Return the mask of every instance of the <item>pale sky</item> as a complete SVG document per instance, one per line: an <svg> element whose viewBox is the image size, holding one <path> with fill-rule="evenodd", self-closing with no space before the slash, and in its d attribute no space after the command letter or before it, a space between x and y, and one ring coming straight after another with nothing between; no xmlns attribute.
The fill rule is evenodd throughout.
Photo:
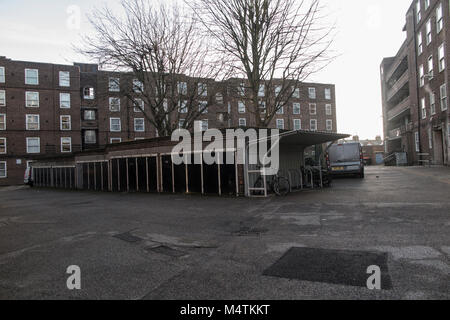
<svg viewBox="0 0 450 320"><path fill-rule="evenodd" d="M373 139L377 135L382 135L382 118L379 68L382 58L395 55L405 38L402 29L405 23L405 14L412 1L408 0L322 0L330 14L330 23L336 23L337 33L334 48L340 57L319 74L315 75L309 80L336 84L337 104L338 132L359 135L363 139ZM80 56L72 50L72 44L76 45L81 34L89 33L91 29L85 16L95 7L100 7L107 1L103 0L0 0L0 55L16 60L69 64L76 62L90 62L84 57ZM108 6L114 6L118 4L120 0L108 0ZM76 18L79 11L79 24Z"/></svg>

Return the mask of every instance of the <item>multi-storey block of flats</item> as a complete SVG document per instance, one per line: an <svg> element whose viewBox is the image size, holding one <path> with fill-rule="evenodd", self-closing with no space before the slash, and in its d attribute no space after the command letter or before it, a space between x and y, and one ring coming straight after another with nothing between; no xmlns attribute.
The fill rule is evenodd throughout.
<svg viewBox="0 0 450 320"><path fill-rule="evenodd" d="M450 126L448 104L449 80L450 25L449 2L441 0L415 0L407 12L405 25L406 39L395 57L385 58L382 62L381 67L382 91L385 143L388 156L397 152L406 152L409 165L424 164L450 165Z"/></svg>
<svg viewBox="0 0 450 320"><path fill-rule="evenodd" d="M154 138L158 136L157 131L141 110L146 108L144 101L138 109L130 99L121 95L121 85L139 85L131 74L99 70L98 65L76 63L72 66L9 60L0 56L0 185L13 185L22 183L25 170L30 162L48 156L69 154L82 151L102 148L108 144ZM298 83L292 96L282 109L275 116L269 127L290 130L306 130L336 132L337 125L336 120L335 86L330 84ZM208 102L208 107L195 119L201 122L203 130L210 128L249 127L257 125L247 105L245 94L237 95L229 88L245 84L243 80L233 79L219 82L212 79L202 79L202 91L198 98L198 105ZM178 84L180 90L190 85L191 79L182 76ZM180 107L176 126L182 126L184 121L184 110ZM258 94L263 101L266 93L263 86Z"/></svg>

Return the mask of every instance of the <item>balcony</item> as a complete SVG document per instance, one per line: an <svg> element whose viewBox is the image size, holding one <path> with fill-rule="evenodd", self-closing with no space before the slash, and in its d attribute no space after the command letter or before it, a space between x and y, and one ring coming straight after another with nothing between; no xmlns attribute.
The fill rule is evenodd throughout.
<svg viewBox="0 0 450 320"><path fill-rule="evenodd" d="M407 55L408 57L407 50L407 42L405 41L402 45L397 54L395 58L395 60L390 67L388 72L384 75L386 80L390 80L393 76L398 70L401 65L404 64L404 60L406 59L406 69L407 67Z"/></svg>
<svg viewBox="0 0 450 320"><path fill-rule="evenodd" d="M393 108L388 111L387 113L387 117L388 121L392 121L393 120L404 113L410 110L410 101L409 97L407 97Z"/></svg>
<svg viewBox="0 0 450 320"><path fill-rule="evenodd" d="M399 139L405 134L408 132L412 131L413 124L411 123L406 124L408 125L403 125L399 127L389 131L389 140L394 140Z"/></svg>
<svg viewBox="0 0 450 320"><path fill-rule="evenodd" d="M398 94L401 92L402 94L403 92L404 91L409 90L409 76L408 72L404 72L402 76L396 81L388 91L387 94L387 100L390 101Z"/></svg>

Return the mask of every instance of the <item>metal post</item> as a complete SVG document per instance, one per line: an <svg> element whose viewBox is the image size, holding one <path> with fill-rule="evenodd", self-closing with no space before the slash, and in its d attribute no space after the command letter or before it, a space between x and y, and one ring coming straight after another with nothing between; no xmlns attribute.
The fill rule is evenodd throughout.
<svg viewBox="0 0 450 320"><path fill-rule="evenodd" d="M189 185L188 168L188 163L186 153L185 156L185 172L186 188L186 193L189 193Z"/></svg>
<svg viewBox="0 0 450 320"><path fill-rule="evenodd" d="M121 182L120 175L120 160L121 159L117 158L117 170L118 178L117 176L118 182L118 189L119 193L121 189L120 187L121 187L120 183L121 185L120 180Z"/></svg>
<svg viewBox="0 0 450 320"><path fill-rule="evenodd" d="M127 186L127 192L129 192L129 162L127 157L126 160L126 170Z"/></svg>
<svg viewBox="0 0 450 320"><path fill-rule="evenodd" d="M95 162L93 162L93 166L94 170L93 169L94 175L94 191L98 190L97 189L97 182L96 171L96 167L97 163Z"/></svg>
<svg viewBox="0 0 450 320"><path fill-rule="evenodd" d="M174 168L174 164L171 158L171 162L172 178L172 190L174 194L175 192L175 183Z"/></svg>
<svg viewBox="0 0 450 320"><path fill-rule="evenodd" d="M221 171L220 173L221 168L220 153L217 153L217 158L218 174L218 186L219 196L223 195L222 194L221 187Z"/></svg>
<svg viewBox="0 0 450 320"><path fill-rule="evenodd" d="M101 191L104 191L104 173L103 166L104 162L100 162L101 178Z"/></svg>
<svg viewBox="0 0 450 320"><path fill-rule="evenodd" d="M139 192L139 184L138 169L138 158L136 158L136 191Z"/></svg>
<svg viewBox="0 0 450 320"><path fill-rule="evenodd" d="M238 172L238 166L237 162L238 164L237 157L237 149L235 152L235 175L236 191L236 196L239 196L239 189Z"/></svg>
<svg viewBox="0 0 450 320"><path fill-rule="evenodd" d="M90 163L87 163L87 176L88 188L86 189L90 190Z"/></svg>
<svg viewBox="0 0 450 320"><path fill-rule="evenodd" d="M204 193L204 186L203 171L203 154L200 155L201 163L201 192L203 196Z"/></svg>
<svg viewBox="0 0 450 320"><path fill-rule="evenodd" d="M146 181L147 193L151 192L150 191L149 186L149 177L148 164L148 160L151 159L147 157L145 158L146 166Z"/></svg>

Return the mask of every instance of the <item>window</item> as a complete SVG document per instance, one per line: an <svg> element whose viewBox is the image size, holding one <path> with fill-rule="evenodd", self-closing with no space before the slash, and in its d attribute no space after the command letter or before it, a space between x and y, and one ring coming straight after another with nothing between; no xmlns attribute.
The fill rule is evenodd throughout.
<svg viewBox="0 0 450 320"><path fill-rule="evenodd" d="M6 106L6 95L5 90L0 90L0 106Z"/></svg>
<svg viewBox="0 0 450 320"><path fill-rule="evenodd" d="M301 119L295 119L294 118L293 123L294 130L301 130Z"/></svg>
<svg viewBox="0 0 450 320"><path fill-rule="evenodd" d="M266 114L267 110L266 106L266 102L264 101L260 101L259 104L260 113L262 114Z"/></svg>
<svg viewBox="0 0 450 320"><path fill-rule="evenodd" d="M238 88L238 92L240 96L245 96L245 84L243 83L241 83Z"/></svg>
<svg viewBox="0 0 450 320"><path fill-rule="evenodd" d="M179 122L179 128L184 128L185 120L186 119L180 119Z"/></svg>
<svg viewBox="0 0 450 320"><path fill-rule="evenodd" d="M120 143L122 142L122 139L120 138L111 138L110 141L111 144Z"/></svg>
<svg viewBox="0 0 450 320"><path fill-rule="evenodd" d="M72 138L68 137L62 137L61 140L61 152L64 153L68 153L72 152Z"/></svg>
<svg viewBox="0 0 450 320"><path fill-rule="evenodd" d="M109 91L112 92L120 92L120 79L118 78L109 78Z"/></svg>
<svg viewBox="0 0 450 320"><path fill-rule="evenodd" d="M315 119L311 119L310 122L310 130L313 131L317 131L317 120Z"/></svg>
<svg viewBox="0 0 450 320"><path fill-rule="evenodd" d="M447 101L447 91L446 84L445 84L440 87L441 106L441 108L442 112L443 111L447 110L448 106Z"/></svg>
<svg viewBox="0 0 450 320"><path fill-rule="evenodd" d="M64 108L66 109L71 107L71 95L68 93L60 93L60 108Z"/></svg>
<svg viewBox="0 0 450 320"><path fill-rule="evenodd" d="M415 148L416 152L420 152L420 144L419 133L417 132L415 132Z"/></svg>
<svg viewBox="0 0 450 320"><path fill-rule="evenodd" d="M325 99L327 100L331 100L331 90L330 88L326 88L325 91Z"/></svg>
<svg viewBox="0 0 450 320"><path fill-rule="evenodd" d="M83 90L83 98L87 100L93 100L95 98L95 94L94 89L93 87L85 87Z"/></svg>
<svg viewBox="0 0 450 320"><path fill-rule="evenodd" d="M426 44L429 45L432 41L432 35L431 24L431 20L428 20L426 24Z"/></svg>
<svg viewBox="0 0 450 320"><path fill-rule="evenodd" d="M419 32L418 35L418 40L417 44L418 48L418 55L421 55L423 51L423 43L422 32Z"/></svg>
<svg viewBox="0 0 450 320"><path fill-rule="evenodd" d="M301 107L300 103L293 103L293 114L296 115L300 115L301 113Z"/></svg>
<svg viewBox="0 0 450 320"><path fill-rule="evenodd" d="M437 7L436 12L436 28L437 28L436 32L439 33L443 28L443 14L442 3Z"/></svg>
<svg viewBox="0 0 450 320"><path fill-rule="evenodd" d="M207 114L208 112L208 102L206 101L199 101L199 113L203 114Z"/></svg>
<svg viewBox="0 0 450 320"><path fill-rule="evenodd" d="M144 118L135 118L134 121L134 131L137 132L145 132L145 127Z"/></svg>
<svg viewBox="0 0 450 320"><path fill-rule="evenodd" d="M428 136L429 148L432 149L433 149L433 141L432 132L431 128L428 128Z"/></svg>
<svg viewBox="0 0 450 320"><path fill-rule="evenodd" d="M70 72L64 71L60 71L59 74L59 86L62 87L70 87Z"/></svg>
<svg viewBox="0 0 450 320"><path fill-rule="evenodd" d="M246 125L246 119L244 118L240 118L239 121L239 126L241 127L245 127Z"/></svg>
<svg viewBox="0 0 450 320"><path fill-rule="evenodd" d="M430 93L429 95L430 103L430 109L432 110L430 110L432 115L436 114L436 110L435 95L434 93Z"/></svg>
<svg viewBox="0 0 450 320"><path fill-rule="evenodd" d="M218 104L222 104L224 103L224 99L222 94L221 93L217 93L215 96L216 102Z"/></svg>
<svg viewBox="0 0 450 320"><path fill-rule="evenodd" d="M84 133L84 142L87 144L96 144L96 131L92 130L86 130Z"/></svg>
<svg viewBox="0 0 450 320"><path fill-rule="evenodd" d="M38 85L39 83L39 79L38 70L36 69L25 69L25 84L32 85Z"/></svg>
<svg viewBox="0 0 450 320"><path fill-rule="evenodd" d="M423 87L425 83L425 80L424 69L423 65L420 65L419 70L419 83L420 87Z"/></svg>
<svg viewBox="0 0 450 320"><path fill-rule="evenodd" d="M5 161L1 161L0 164L0 178L7 178L7 162Z"/></svg>
<svg viewBox="0 0 450 320"><path fill-rule="evenodd" d="M264 97L265 95L265 86L266 85L262 84L259 86L258 95L260 97Z"/></svg>
<svg viewBox="0 0 450 320"><path fill-rule="evenodd" d="M121 119L119 118L110 118L110 131L113 132L120 132L121 130Z"/></svg>
<svg viewBox="0 0 450 320"><path fill-rule="evenodd" d="M208 88L207 84L203 83L198 83L198 95L203 96L208 96Z"/></svg>
<svg viewBox="0 0 450 320"><path fill-rule="evenodd" d="M144 87L143 83L139 80L137 79L133 79L133 91L137 93L140 93L144 91Z"/></svg>
<svg viewBox="0 0 450 320"><path fill-rule="evenodd" d="M277 119L276 122L276 128L282 130L284 130L285 126L284 128L284 119Z"/></svg>
<svg viewBox="0 0 450 320"><path fill-rule="evenodd" d="M439 68L439 72L441 72L445 69L446 65L445 60L445 53L444 44L443 44L439 47L438 52Z"/></svg>
<svg viewBox="0 0 450 320"><path fill-rule="evenodd" d="M279 106L276 112L276 114L281 115L285 114L284 113L284 108L282 105L280 108Z"/></svg>
<svg viewBox="0 0 450 320"><path fill-rule="evenodd" d="M25 93L26 97L26 107L34 107L38 108L39 106L39 93L37 92L27 92Z"/></svg>
<svg viewBox="0 0 450 320"><path fill-rule="evenodd" d="M326 115L330 116L331 114L332 116L332 105L330 104L326 104L325 107L326 111Z"/></svg>
<svg viewBox="0 0 450 320"><path fill-rule="evenodd" d="M246 112L246 110L245 103L241 101L239 101L238 104L238 113L242 113L241 114Z"/></svg>
<svg viewBox="0 0 450 320"><path fill-rule="evenodd" d="M5 83L5 69L4 67L0 67L0 83Z"/></svg>
<svg viewBox="0 0 450 320"><path fill-rule="evenodd" d="M95 110L84 110L84 120L90 120L88 121L96 120L96 115Z"/></svg>
<svg viewBox="0 0 450 320"><path fill-rule="evenodd" d="M328 119L327 121L326 119L326 130L328 131L332 131L333 129L333 121Z"/></svg>
<svg viewBox="0 0 450 320"><path fill-rule="evenodd" d="M429 8L430 4L430 0L425 0L424 7L425 5L425 10L427 10Z"/></svg>
<svg viewBox="0 0 450 320"><path fill-rule="evenodd" d="M209 127L208 120L202 120L201 123L201 131L207 131Z"/></svg>
<svg viewBox="0 0 450 320"><path fill-rule="evenodd" d="M316 89L314 88L308 88L308 95L310 99L316 99Z"/></svg>
<svg viewBox="0 0 450 320"><path fill-rule="evenodd" d="M430 56L428 59L428 76L431 78L429 79L433 78L434 74L434 72L433 67L434 69L433 62L433 56Z"/></svg>
<svg viewBox="0 0 450 320"><path fill-rule="evenodd" d="M36 137L37 138L26 138L27 153L30 154L35 154L40 153L40 138Z"/></svg>
<svg viewBox="0 0 450 320"><path fill-rule="evenodd" d="M0 130L6 130L6 114L0 114Z"/></svg>
<svg viewBox="0 0 450 320"><path fill-rule="evenodd" d="M144 110L145 105L143 100L141 99L134 99L134 112L139 113L139 112L143 112Z"/></svg>
<svg viewBox="0 0 450 320"><path fill-rule="evenodd" d="M109 100L109 107L111 112L120 112L120 98L110 97Z"/></svg>
<svg viewBox="0 0 450 320"><path fill-rule="evenodd" d="M71 130L71 116L67 115L64 115L60 116L60 130L63 131L67 131Z"/></svg>
<svg viewBox="0 0 450 320"><path fill-rule="evenodd" d="M421 20L422 15L421 14L421 5L420 0L418 0L416 6L416 21L418 24Z"/></svg>
<svg viewBox="0 0 450 320"><path fill-rule="evenodd" d="M178 94L183 95L187 95L187 83L185 82L178 82Z"/></svg>
<svg viewBox="0 0 450 320"><path fill-rule="evenodd" d="M0 138L0 154L6 154L7 152L7 142L6 138Z"/></svg>
<svg viewBox="0 0 450 320"><path fill-rule="evenodd" d="M293 93L292 97L295 98L299 99L300 97L300 89L298 88L293 88Z"/></svg>
<svg viewBox="0 0 450 320"><path fill-rule="evenodd" d="M421 101L421 109L422 119L426 119L427 115L426 107L426 103L425 98L422 98Z"/></svg>
<svg viewBox="0 0 450 320"><path fill-rule="evenodd" d="M275 87L275 91L274 89L275 96L279 96L282 90L282 86L278 86L280 85L276 86Z"/></svg>
<svg viewBox="0 0 450 320"><path fill-rule="evenodd" d="M316 115L317 113L317 108L315 103L313 104L314 103L309 104L310 114L311 115Z"/></svg>
<svg viewBox="0 0 450 320"><path fill-rule="evenodd" d="M36 130L40 130L40 126L39 115L26 115L26 130L31 130L29 131Z"/></svg>

